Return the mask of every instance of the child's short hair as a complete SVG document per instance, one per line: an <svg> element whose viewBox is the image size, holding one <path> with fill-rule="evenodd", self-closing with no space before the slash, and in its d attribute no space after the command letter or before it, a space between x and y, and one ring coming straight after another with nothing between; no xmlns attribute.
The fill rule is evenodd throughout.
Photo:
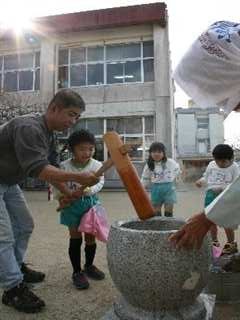
<svg viewBox="0 0 240 320"><path fill-rule="evenodd" d="M69 136L68 141L68 145L71 152L73 152L75 146L80 144L83 143L89 143L93 145L94 146L96 145L96 141L94 135L89 131L84 129L80 129L82 130L75 131Z"/></svg>
<svg viewBox="0 0 240 320"><path fill-rule="evenodd" d="M234 152L231 146L230 146L226 144L219 144L217 145L216 145L212 152L213 158L217 160L232 160L234 156Z"/></svg>

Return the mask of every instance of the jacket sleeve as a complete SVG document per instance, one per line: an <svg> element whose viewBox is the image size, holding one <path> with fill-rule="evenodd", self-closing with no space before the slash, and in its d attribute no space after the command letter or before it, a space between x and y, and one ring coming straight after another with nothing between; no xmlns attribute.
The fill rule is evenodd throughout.
<svg viewBox="0 0 240 320"><path fill-rule="evenodd" d="M240 201L239 197L240 193L240 176L235 181L226 188L210 205L205 208L205 213L208 219L212 221L216 224L222 227L226 228L230 228L236 225L240 225Z"/></svg>
<svg viewBox="0 0 240 320"><path fill-rule="evenodd" d="M24 125L25 126L20 126L16 128L14 140L14 146L17 158L24 172L29 176L34 177L38 177L41 171L45 166L49 164L48 157L48 153L49 147L43 136L38 129L33 127Z"/></svg>

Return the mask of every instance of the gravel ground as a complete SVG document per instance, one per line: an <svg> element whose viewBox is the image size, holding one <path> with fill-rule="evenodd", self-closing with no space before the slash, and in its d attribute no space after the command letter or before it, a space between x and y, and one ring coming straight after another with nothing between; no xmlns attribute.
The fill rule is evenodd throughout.
<svg viewBox="0 0 240 320"><path fill-rule="evenodd" d="M101 318L111 306L118 294L111 280L107 266L105 245L98 243L97 255L94 263L106 273L106 279L98 282L90 281L90 289L83 291L78 291L72 286L71 279L71 267L69 262L67 253L68 247L68 233L66 228L58 223L58 214L55 209L57 205L55 201L48 202L46 192L26 192L26 197L33 214L35 223L35 229L31 239L27 256L26 261L32 263L34 268L46 272L46 278L45 282L34 287L34 291L45 300L47 305L44 311L38 314L23 314L0 304L0 320L97 320ZM103 192L100 195L103 205L106 207L110 221L120 220L136 216L135 212L126 193L124 192ZM203 197L203 192L191 185L184 185L182 184L178 186L178 203L175 210L176 216L189 217L192 213L196 212L202 207ZM217 308L216 320L240 320L240 309L239 305L231 306L223 306ZM221 243L225 241L222 230L221 233ZM240 239L238 230L237 235L238 244Z"/></svg>

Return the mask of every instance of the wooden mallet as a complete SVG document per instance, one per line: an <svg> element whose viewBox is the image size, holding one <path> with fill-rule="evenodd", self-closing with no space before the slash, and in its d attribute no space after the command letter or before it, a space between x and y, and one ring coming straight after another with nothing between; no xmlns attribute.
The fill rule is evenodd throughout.
<svg viewBox="0 0 240 320"><path fill-rule="evenodd" d="M154 209L150 201L149 197L147 193L143 187L139 178L136 170L132 163L128 154L128 146L124 145L119 135L116 132L112 131L107 133L102 137L107 147L110 154L112 160L123 183L127 191L139 218L143 220L153 217L155 214Z"/></svg>

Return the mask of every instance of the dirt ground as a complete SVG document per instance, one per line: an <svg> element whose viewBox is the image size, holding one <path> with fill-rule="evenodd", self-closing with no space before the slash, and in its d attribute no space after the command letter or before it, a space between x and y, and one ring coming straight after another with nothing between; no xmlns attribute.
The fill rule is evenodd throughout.
<svg viewBox="0 0 240 320"><path fill-rule="evenodd" d="M90 281L90 289L83 291L78 291L72 286L71 279L71 268L67 253L68 247L68 233L66 228L58 223L58 215L55 201L48 202L46 192L26 192L26 197L33 214L35 223L35 229L31 239L26 261L32 263L34 268L46 272L46 278L45 282L34 287L34 291L45 300L47 305L45 310L38 314L23 314L16 311L11 308L4 306L0 303L0 320L96 320L100 319L111 306L118 294L111 280L107 266L105 245L98 243L97 256L94 263L106 273L106 280L97 282ZM125 219L136 215L128 196L125 192L108 192L104 191L100 195L103 204L107 210L110 221ZM175 215L184 218L188 217L202 208L203 198L203 190L196 189L193 185L187 184L178 184L178 202L175 209ZM240 305L226 305L217 307L216 320L240 320ZM237 230L236 239L240 245L240 234ZM221 242L224 243L225 238L221 230Z"/></svg>

